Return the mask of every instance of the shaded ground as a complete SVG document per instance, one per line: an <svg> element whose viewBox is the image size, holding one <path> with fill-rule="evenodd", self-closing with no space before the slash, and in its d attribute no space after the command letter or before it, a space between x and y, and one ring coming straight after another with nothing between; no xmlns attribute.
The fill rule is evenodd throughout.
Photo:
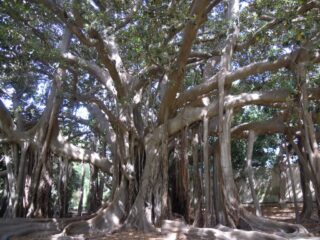
<svg viewBox="0 0 320 240"><path fill-rule="evenodd" d="M133 231L126 231L113 234L99 234L99 233L90 236L86 235L70 238L65 238L66 239L75 239L82 240L86 239L91 240L97 239L98 240L136 240L172 240L176 239L180 240L185 239L192 239L187 236L177 228L171 225L170 230L167 226L166 234L156 233L145 233ZM261 206L263 214L263 216L276 220L286 222L295 223L295 215L294 208L291 203L284 208L280 208L279 204L266 204ZM303 222L301 224L308 229L309 232L316 236L320 236L320 224L313 221ZM31 236L15 237L11 239L16 240L20 240L24 239L28 240L33 239L49 239L53 240L55 239L64 240L64 238L60 238L55 237L51 235L42 233L37 236L33 235ZM253 210L251 206L248 206L247 209L251 211Z"/></svg>
<svg viewBox="0 0 320 240"><path fill-rule="evenodd" d="M289 204L284 208L280 208L279 204L269 204L262 206L263 217L264 216L275 220L293 223L295 223L295 212L293 204ZM308 231L316 236L320 236L320 224L319 222L311 221L305 221L301 223ZM317 218L315 211L312 217L313 219L317 219ZM303 205L299 204L299 212L301 212L302 206Z"/></svg>

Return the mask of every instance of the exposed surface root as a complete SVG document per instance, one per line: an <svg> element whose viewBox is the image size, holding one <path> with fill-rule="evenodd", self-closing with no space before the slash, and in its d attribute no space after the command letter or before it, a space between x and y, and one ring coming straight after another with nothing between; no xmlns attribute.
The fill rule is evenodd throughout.
<svg viewBox="0 0 320 240"><path fill-rule="evenodd" d="M191 228L182 221L180 220L164 220L160 232L154 233L144 233L140 231L121 231L114 234L100 233L82 234L74 236L50 235L50 233L35 233L21 237L14 238L11 240L35 240L33 239L42 240L87 240L91 239L100 240L140 240L149 240L153 239L162 240L174 239L185 240L203 239L232 240L244 239L253 240L278 240L291 239L300 240L304 239L313 240L320 238L290 237L290 238L279 236L275 234L256 231L247 231L229 228L221 225L214 228Z"/></svg>
<svg viewBox="0 0 320 240"><path fill-rule="evenodd" d="M280 222L265 218L261 217L258 217L241 208L241 213L242 219L250 229L245 229L248 230L255 230L278 235L286 238L299 237L306 237L310 236L309 232L302 225L298 224L294 224L282 222Z"/></svg>
<svg viewBox="0 0 320 240"><path fill-rule="evenodd" d="M258 240L256 239L263 240L283 240L288 239L272 234L264 233L256 231L248 231L233 229L225 227L220 226L218 229L214 228L190 228L190 230L186 233L187 237L187 239L205 239L226 240L230 240L234 239L241 240Z"/></svg>
<svg viewBox="0 0 320 240"><path fill-rule="evenodd" d="M68 225L64 228L63 233L64 235L68 235L83 234L102 231L105 232L110 232L120 227L121 221L123 217L124 213L123 211L112 203L112 204L97 214L95 217L85 221L74 222Z"/></svg>
<svg viewBox="0 0 320 240"><path fill-rule="evenodd" d="M25 240L32 240L36 239L40 240L81 240L88 239L111 240L152 239L157 239L161 240L168 239L177 239L181 240L188 239L207 239L230 240L246 239L251 240L260 239L264 240L303 239L314 240L320 237L311 237L307 230L300 225L281 222L258 217L252 215L248 212L241 210L242 222L247 231L238 229L234 229L220 225L213 228L193 228L186 224L182 219L176 220L164 220L160 230L153 227L148 220L148 212L136 211L131 213L132 218L128 217L123 227L117 228L124 221L122 220L119 224L115 224L117 210L111 205L108 207L99 211L97 215L88 221L79 221L68 225L72 227L72 236L66 236L64 231L62 234L57 234L65 225L71 221L75 221L75 219L4 219L0 220L0 239ZM106 222L113 220L113 229ZM89 223L93 224L95 230L89 228ZM312 228L318 228L317 224L313 223ZM113 232L114 234L107 233L107 230ZM87 228L87 234L83 231ZM316 235L318 231L313 231ZM131 222L126 222L131 219ZM133 228L139 231L132 230Z"/></svg>
<svg viewBox="0 0 320 240"><path fill-rule="evenodd" d="M59 223L52 220L44 220L37 222L36 220L32 219L6 219L9 221L3 220L0 223L0 240L5 240L9 239L13 236L25 235L30 233L37 232L45 232L48 234L54 234L62 230L59 228L61 227Z"/></svg>
<svg viewBox="0 0 320 240"><path fill-rule="evenodd" d="M14 236L18 236L31 235L35 236L48 235L52 235L61 232L66 225L76 221L85 220L93 217L95 215L85 216L72 218L44 219L17 218L9 219L0 219L0 240L9 239Z"/></svg>
<svg viewBox="0 0 320 240"><path fill-rule="evenodd" d="M161 233L165 234L171 239L204 239L227 240L283 240L287 239L287 238L270 233L265 233L257 231L246 231L242 230L234 229L221 225L219 225L215 228L202 228L188 227L184 222L180 221L174 221L164 220L161 229ZM184 237L181 236L184 235Z"/></svg>
<svg viewBox="0 0 320 240"><path fill-rule="evenodd" d="M148 207L144 208L142 206L135 207L132 208L128 217L123 225L119 230L119 231L128 230L137 230L145 232L157 232L156 228L151 224L151 220L147 220L147 216L151 217L151 211Z"/></svg>
<svg viewBox="0 0 320 240"><path fill-rule="evenodd" d="M127 214L126 208L127 200L127 181L122 181L120 187L115 196L114 201L110 205L99 211L95 217L90 219L86 221L75 222L68 225L64 228L63 233L65 235L70 235L91 233L104 232L111 232L119 228L124 220Z"/></svg>

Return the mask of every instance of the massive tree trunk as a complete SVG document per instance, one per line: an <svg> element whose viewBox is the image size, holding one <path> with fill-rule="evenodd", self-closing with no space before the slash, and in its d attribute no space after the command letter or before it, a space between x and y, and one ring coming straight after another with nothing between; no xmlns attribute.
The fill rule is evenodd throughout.
<svg viewBox="0 0 320 240"><path fill-rule="evenodd" d="M161 138L161 131L157 132L152 135L148 135L145 139L145 143L146 161L144 170L142 176L141 184L136 198L128 216L124 223L123 228L131 228L138 229L146 231L151 231L155 230L152 221L152 197L154 194L154 190L152 186L155 184L159 175L157 173L159 169L160 163L161 154L159 150L159 143L158 138L162 139Z"/></svg>
<svg viewBox="0 0 320 240"><path fill-rule="evenodd" d="M136 66L126 72L125 65L136 65L129 62L122 62L120 54L125 54L124 49L120 49L114 41L118 36L112 25L105 30L95 29L95 24L90 25L87 32L87 24L81 21L82 17L76 6L70 11L63 5L51 0L37 1L44 4L67 28L60 48L61 58L72 65L70 68L73 72L77 67L82 67L95 77L104 87L101 92L97 91L98 98L86 96L82 98L105 114L103 121L111 122L111 127L101 124L100 131L110 146L112 162L59 139L57 119L62 102L62 79L64 75L64 67L58 67L47 106L37 126L25 134L30 138L19 137L32 145L40 145L36 148L37 155L34 159L34 175L31 186L31 216L38 207L48 212L43 204L48 204L51 177L50 155L52 151L65 156L66 164L73 159L90 161L94 165L113 175L113 184L110 204L99 211L96 216L86 221L70 224L63 231L67 234L76 234L100 231L111 232L121 227L142 230L152 230L164 218L170 215L169 186L175 186L172 202L173 208L189 222L189 195L188 126L203 120L202 147L202 154L198 154L197 141L193 141L193 154L194 190L197 210L195 225L201 225L202 207L205 206L205 213L204 225L212 227L218 222L234 228L245 222L247 228L283 234L304 231L300 226L286 224L280 224L249 214L241 207L235 183L231 158L231 124L234 110L250 104L284 104L290 96L290 91L280 89L268 92L243 93L236 96L229 95L231 82L254 74L277 70L281 67L288 67L293 54L286 55L274 61L253 63L231 72L239 63L232 64L233 53L236 49L239 34L240 10L239 0L223 1L223 9L226 14L227 32L221 34L226 43L219 47L218 55L221 55L220 65L214 66L220 71L206 82L194 87L183 89L185 75L189 61L195 61L190 56L206 55L202 53L194 53L193 43L195 42L199 29L210 15L211 9L222 1L197 0L192 2L187 18L183 15L184 34L173 29L174 34L163 42L170 42L175 36L178 40L178 52L176 56L166 55L163 60L169 60L170 65L160 64L151 55L152 66L145 62L146 68L156 66L156 76L144 76L145 68L135 75L131 74ZM304 163L317 191L319 199L319 177L315 174L319 170L319 156L306 101L306 88L302 88L303 112L305 145L311 165L305 159ZM154 97L155 107L145 110L146 115L145 120L137 107L146 98L138 97L144 89L136 86L147 85L159 75L169 78L165 83L164 95ZM12 161L7 163L9 186L12 191L10 211L16 212L14 205L19 202L23 176L23 171L19 172L17 190L13 179L18 168L23 168L25 156L28 148L23 145L20 158L16 151ZM222 227L218 230L204 229L205 233L211 233L222 239L236 237L242 238L281 239L281 237L267 235L255 232L246 233ZM209 118L218 117L218 140L215 141L214 164L210 164L209 147ZM0 100L0 129L9 137L15 133L10 115L4 111ZM169 183L169 144L175 139L180 139L175 149L177 153L173 163L175 174L174 183ZM98 188L96 172L92 170L91 209L96 210ZM70 35L69 30L78 37L74 42L83 44L83 49L76 49L76 55L67 52ZM254 137L249 133L248 154L248 167L250 173ZM61 185L65 192L59 196L64 200L62 213L67 214L67 191L68 181ZM204 169L204 183L205 201L202 205L201 182L198 169ZM97 0L90 4L96 9L103 9L105 14L109 5ZM193 106L207 94L215 100L200 106ZM79 57L87 48L96 52L88 55L89 60ZM257 203L253 187L252 174L248 173L254 201ZM169 10L173 6L184 1L172 1L168 6ZM215 54L208 54L204 59L211 58ZM90 59L91 55L97 58L95 62ZM311 91L311 95L316 95L319 91ZM65 176L69 175L68 167L66 167ZM203 161L198 160L199 155L203 155ZM151 88L151 95L157 91ZM144 119L148 125L148 129L144 125ZM204 61L195 57L197 62ZM182 137L177 137L178 133L182 133ZM16 164L15 170L10 164Z"/></svg>
<svg viewBox="0 0 320 240"><path fill-rule="evenodd" d="M225 108L225 96L228 91L229 86L225 87L226 74L231 68L231 62L235 45L239 34L239 0L229 0L227 10L226 19L229 23L228 34L226 44L223 50L223 54L221 61L222 72L219 78L218 85L219 96L218 101L218 105L219 113L218 111L219 123L218 134L220 149L221 174L223 187L223 198L225 202L224 207L227 214L227 225L233 227L238 226L240 218L238 192L235 185L231 157L231 122L233 114L233 108Z"/></svg>
<svg viewBox="0 0 320 240"><path fill-rule="evenodd" d="M317 174L320 170L320 153L318 149L318 145L315 134L314 129L314 124L311 115L309 111L309 102L307 90L307 87L309 79L306 66L305 67L306 55L305 49L303 49L300 54L296 57L295 62L292 63L292 66L294 73L298 91L299 89L300 105L300 119L302 120L303 140L304 146L306 151L310 166L311 173L314 175L314 185L316 193L316 201L318 208L318 215L320 219L320 178L319 174Z"/></svg>
<svg viewBox="0 0 320 240"><path fill-rule="evenodd" d="M303 172L311 181L315 191L315 196L317 204L319 201L319 186L313 170L312 169L311 165L308 160L307 154L303 151L302 147L303 143L303 139L302 141L301 138L298 138L298 145L294 142L291 135L289 135L289 140L295 152L298 156L299 158L299 162L301 165L302 166L301 169Z"/></svg>

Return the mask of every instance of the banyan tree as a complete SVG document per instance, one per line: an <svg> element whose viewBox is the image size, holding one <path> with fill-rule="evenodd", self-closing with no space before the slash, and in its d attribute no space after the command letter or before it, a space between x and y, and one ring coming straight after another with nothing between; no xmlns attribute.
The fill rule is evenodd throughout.
<svg viewBox="0 0 320 240"><path fill-rule="evenodd" d="M43 230L54 229L52 222L37 222L34 217L64 216L67 211L70 163L90 164L90 212L94 214L84 219L69 221L61 227L63 235L129 230L154 231L163 221L179 214L191 227L188 234L212 234L217 239L284 239L297 236L308 236L307 230L300 225L273 221L262 217L254 182L252 162L255 143L260 136L277 136L279 152L293 155L300 167L303 196L303 210L297 213L297 220L310 219L314 210L320 214L320 173L319 132L320 67L320 43L319 39L320 3L316 0L183 0L137 0L87 1L41 0L13 1L1 0L0 5L0 135L1 172L1 216L12 220L23 217L32 219L10 231L0 224L0 234L3 238L34 231L34 225ZM250 213L241 203L235 177L232 143L239 140L244 142L244 163L256 214ZM102 194L108 189L107 204L101 204ZM257 109L258 117L243 117ZM79 202L80 213L84 203Z"/></svg>

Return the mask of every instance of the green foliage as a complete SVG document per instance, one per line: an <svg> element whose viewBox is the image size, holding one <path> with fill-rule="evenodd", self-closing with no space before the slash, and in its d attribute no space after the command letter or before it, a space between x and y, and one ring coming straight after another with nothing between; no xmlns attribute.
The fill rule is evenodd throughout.
<svg viewBox="0 0 320 240"><path fill-rule="evenodd" d="M238 140L232 140L231 143L231 156L233 168L238 170L240 169L244 169L246 164L245 162L246 156L246 140L244 139L240 139Z"/></svg>
<svg viewBox="0 0 320 240"><path fill-rule="evenodd" d="M63 30L67 26L74 32L69 51L73 55L93 64L97 68L104 71L103 81L113 82L108 76L112 71L107 68L118 63L112 59L106 64L105 59L114 57L110 48L118 48L124 68L119 70L119 75L124 82L124 74L130 83L124 87L129 91L133 88L130 84L138 79L143 79L141 107L145 135L159 124L157 117L163 95L161 82L164 76L174 71L184 34L184 26L195 17L189 15L192 0L181 1L159 0L141 1L141 6L135 6L135 1L124 0L104 1L52 1L62 9L63 17L43 5L27 1L0 1L0 98L12 102L11 114L16 122L19 115L26 123L35 124L39 119L47 103L55 71L60 65L67 69L62 85L63 101L58 117L60 132L73 144L99 152L103 148L104 140L93 144L92 139L105 139L105 129L97 130L98 120L89 115L89 119L85 119L76 112L82 106L90 106L94 104L90 98L95 98L102 102L115 118L127 119L131 117L135 92L119 99L100 82L91 69L87 69L88 64L70 63L59 54L58 47ZM301 7L307 0L243 0L240 15L240 33L235 47L230 72L260 61L269 62L276 61L280 56L288 54L312 40L311 51L319 52L320 44L318 38L320 17L318 8L313 8L301 13ZM196 40L190 39L191 53L201 53L187 59L188 65L184 66L185 74L181 88L176 96L186 90L198 85L204 81L204 64L212 57L219 59L225 46L231 22L225 19L226 11L224 0L208 14L206 23L198 29ZM226 93L234 95L256 91L262 92L285 88L291 94L286 101L292 101L297 91L297 85L288 66L277 71L255 74L244 79L238 79ZM275 161L280 141L278 135L272 136L259 136L254 145L253 166L271 166ZM274 106L262 106L250 105L235 110L233 126L241 124L270 119L283 110ZM68 189L72 209L77 207L78 199L76 194L80 187L81 165L73 163ZM239 169L244 167L245 163L247 143L246 139L232 140L232 157L234 168ZM318 87L320 83L320 68L313 64L308 64L309 87ZM98 38L94 33L98 33L103 45L109 45L105 53L96 47ZM289 122L297 126L298 118L297 114L291 114ZM319 112L317 103L311 102L309 111ZM220 59L211 70L216 73L221 69ZM212 101L216 101L217 91L213 91L208 94ZM170 118L183 111L182 107L170 113ZM88 191L88 168L86 167L85 191ZM133 129L132 122L123 121L125 125ZM54 170L54 177L59 175L57 164ZM170 79L169 84L177 84L174 79ZM215 137L210 136L210 142L216 142ZM116 44L112 45L108 39L114 39ZM4 181L0 178L0 190ZM88 101L82 100L81 96L87 97ZM0 171L5 168L0 164ZM191 103L187 101L188 108Z"/></svg>
<svg viewBox="0 0 320 240"><path fill-rule="evenodd" d="M68 188L69 206L70 209L77 209L80 198L81 181L82 175L82 164L80 163L73 163L72 166L72 173L70 177ZM83 197L83 208L85 209L87 201L87 194L89 191L89 183L90 169L88 164L85 164L85 179L83 188L84 192Z"/></svg>

